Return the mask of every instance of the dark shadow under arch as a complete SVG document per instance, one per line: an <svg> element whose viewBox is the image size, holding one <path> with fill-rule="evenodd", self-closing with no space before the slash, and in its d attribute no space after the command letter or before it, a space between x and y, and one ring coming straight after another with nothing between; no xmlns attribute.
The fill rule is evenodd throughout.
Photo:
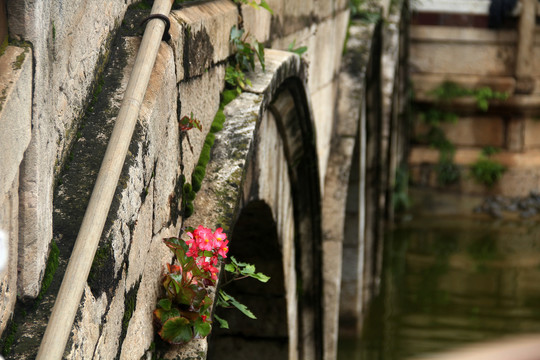
<svg viewBox="0 0 540 360"><path fill-rule="evenodd" d="M251 359L255 357L260 360L273 359L286 359L288 354L287 311L284 282L282 255L276 229L271 210L267 204L259 200L250 203L242 209L234 228L231 238L230 255L235 257L238 261L247 262L254 264L258 272L262 272L272 278L265 284L253 279L244 279L232 283L224 289L229 294L245 305L258 317L256 321L240 314L236 309L216 308L216 313L229 321L230 330L215 327L211 338L208 359L233 360Z"/></svg>

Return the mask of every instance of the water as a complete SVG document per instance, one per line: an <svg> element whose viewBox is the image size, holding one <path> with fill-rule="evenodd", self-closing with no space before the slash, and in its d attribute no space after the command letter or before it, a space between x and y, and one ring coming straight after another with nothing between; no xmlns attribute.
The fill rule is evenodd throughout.
<svg viewBox="0 0 540 360"><path fill-rule="evenodd" d="M386 236L380 293L373 299L363 325L363 333L360 339L340 339L338 360L399 360L423 354L447 350L469 343L494 339L511 334L540 332L540 225L533 223L512 222L446 217L420 218L400 226Z"/></svg>

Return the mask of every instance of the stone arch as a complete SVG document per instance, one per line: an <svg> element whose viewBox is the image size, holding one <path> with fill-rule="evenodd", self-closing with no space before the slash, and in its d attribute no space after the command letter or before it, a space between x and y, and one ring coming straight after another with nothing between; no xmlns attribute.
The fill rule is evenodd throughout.
<svg viewBox="0 0 540 360"><path fill-rule="evenodd" d="M320 208L320 188L314 129L309 102L302 77L305 69L297 56L277 51L267 51L267 71L262 77L253 80L252 93L244 93L225 109L226 114L249 110L249 105L235 105L235 102L248 101L260 104L257 120L243 172L243 179L232 232L232 241L243 238L238 229L250 229L242 222L261 211L271 216L281 257L284 295L286 306L286 336L283 340L287 345L288 359L322 359L322 292ZM254 229L265 229L269 216L255 217L257 222L262 221ZM210 349L217 343L218 331L210 341ZM250 255L256 263L256 256L247 254L241 261L251 262ZM265 84L259 88L259 81ZM234 246L231 241L231 255ZM223 359L221 351L219 357Z"/></svg>

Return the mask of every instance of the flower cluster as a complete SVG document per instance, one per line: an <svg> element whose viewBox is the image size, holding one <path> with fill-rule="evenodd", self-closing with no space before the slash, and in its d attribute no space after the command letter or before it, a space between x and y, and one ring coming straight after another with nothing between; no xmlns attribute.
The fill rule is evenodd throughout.
<svg viewBox="0 0 540 360"><path fill-rule="evenodd" d="M208 335L211 330L210 311L213 301L210 295L210 286L214 286L217 280L218 262L227 257L228 247L228 240L226 235L220 227L214 232L210 229L200 226L196 229L189 229L187 233L189 239L170 238L164 239L165 244L175 253L177 264L167 264L167 270L163 277L162 283L165 290L165 297L159 300L158 307L154 312L154 319L159 329L159 334L164 340L174 344L181 344L189 341L194 338L202 338Z"/></svg>
<svg viewBox="0 0 540 360"><path fill-rule="evenodd" d="M217 274L218 270L216 267L220 259L225 259L228 251L228 241L222 228L218 228L213 234L211 229L205 228L200 224L199 227L188 233L189 239L185 241L189 245L189 249L186 253L186 256L194 259L198 267L210 274L210 278L214 281L217 280Z"/></svg>

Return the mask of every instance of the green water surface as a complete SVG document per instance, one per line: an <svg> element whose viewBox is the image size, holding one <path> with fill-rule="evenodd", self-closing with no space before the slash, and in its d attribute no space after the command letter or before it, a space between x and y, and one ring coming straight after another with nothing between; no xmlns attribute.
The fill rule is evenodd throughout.
<svg viewBox="0 0 540 360"><path fill-rule="evenodd" d="M361 339L340 338L338 360L399 360L423 354L447 350L469 343L495 339L512 334L529 333L540 333L540 225L534 222L501 221L446 217L414 219L388 232L384 244L384 254L381 291L372 301L363 324Z"/></svg>

